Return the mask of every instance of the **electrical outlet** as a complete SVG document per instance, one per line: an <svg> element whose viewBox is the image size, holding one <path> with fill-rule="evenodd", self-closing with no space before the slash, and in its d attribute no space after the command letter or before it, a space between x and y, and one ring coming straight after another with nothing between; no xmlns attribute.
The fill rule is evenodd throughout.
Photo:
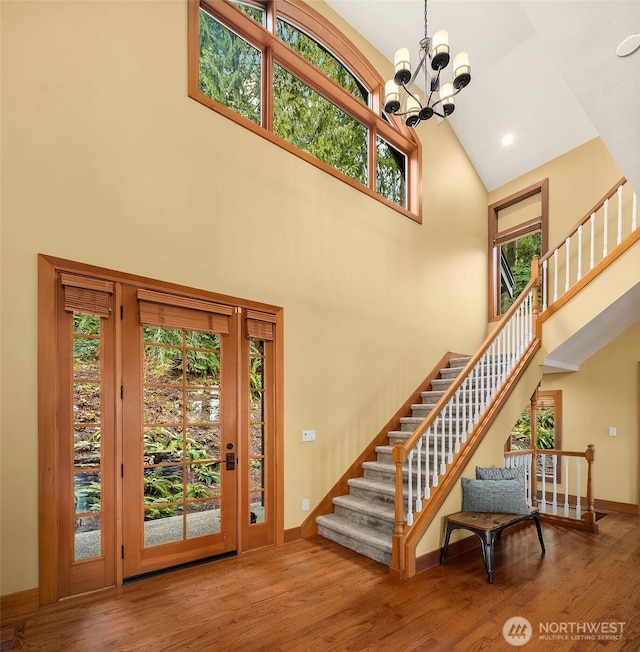
<svg viewBox="0 0 640 652"><path fill-rule="evenodd" d="M309 511L310 507L309 500L310 499L306 498L302 500L302 511Z"/></svg>
<svg viewBox="0 0 640 652"><path fill-rule="evenodd" d="M311 441L316 441L316 431L314 430L303 430L302 433L302 441L308 442Z"/></svg>

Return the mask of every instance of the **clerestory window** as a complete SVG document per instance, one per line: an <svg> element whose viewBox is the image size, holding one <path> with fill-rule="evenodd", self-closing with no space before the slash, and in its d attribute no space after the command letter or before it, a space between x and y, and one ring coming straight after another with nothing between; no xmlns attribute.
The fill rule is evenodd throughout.
<svg viewBox="0 0 640 652"><path fill-rule="evenodd" d="M219 0L190 0L189 25L189 93L191 97L419 222L420 218L420 146L415 133L398 119L382 112L383 79L349 41L321 16L300 0L278 0L247 2Z"/></svg>

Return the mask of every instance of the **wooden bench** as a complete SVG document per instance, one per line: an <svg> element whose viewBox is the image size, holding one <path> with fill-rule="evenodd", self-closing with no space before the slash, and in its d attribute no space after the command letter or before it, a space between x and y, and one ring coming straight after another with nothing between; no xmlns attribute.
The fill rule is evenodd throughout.
<svg viewBox="0 0 640 652"><path fill-rule="evenodd" d="M481 546L489 583L493 584L493 567L494 545L495 540L500 538L502 531L506 528L528 520L533 520L536 525L540 545L543 553L545 549L540 522L538 508L531 508L529 513L521 514L488 513L472 512L459 512L448 516L447 521L445 538L440 560L441 566L445 563L450 536L455 529L466 529L477 535L481 541Z"/></svg>

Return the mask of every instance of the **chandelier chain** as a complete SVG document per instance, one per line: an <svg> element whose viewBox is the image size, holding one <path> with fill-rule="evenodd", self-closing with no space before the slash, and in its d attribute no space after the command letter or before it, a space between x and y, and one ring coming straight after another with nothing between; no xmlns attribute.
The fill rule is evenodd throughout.
<svg viewBox="0 0 640 652"><path fill-rule="evenodd" d="M425 0L424 5L424 36L425 42L428 37L428 31L427 10L427 0Z"/></svg>

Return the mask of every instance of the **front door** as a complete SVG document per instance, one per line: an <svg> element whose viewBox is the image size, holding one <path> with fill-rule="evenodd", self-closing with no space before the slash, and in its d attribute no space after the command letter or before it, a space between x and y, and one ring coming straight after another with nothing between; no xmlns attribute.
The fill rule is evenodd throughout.
<svg viewBox="0 0 640 652"><path fill-rule="evenodd" d="M282 501L282 333L280 308L52 258L39 256L39 511L40 596L42 606L72 595L120 584L124 579L205 558L262 547L283 540Z"/></svg>
<svg viewBox="0 0 640 652"><path fill-rule="evenodd" d="M123 572L124 578L236 550L237 472L238 314L229 306L126 286L122 292L123 354L123 520Z"/></svg>

